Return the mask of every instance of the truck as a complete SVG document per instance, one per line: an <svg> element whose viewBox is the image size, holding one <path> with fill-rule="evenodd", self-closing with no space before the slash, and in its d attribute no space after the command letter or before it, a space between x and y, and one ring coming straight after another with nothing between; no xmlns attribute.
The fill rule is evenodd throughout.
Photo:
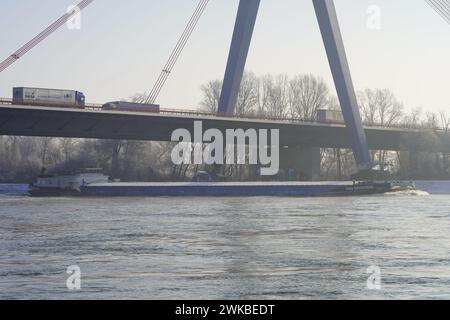
<svg viewBox="0 0 450 320"><path fill-rule="evenodd" d="M82 92L70 90L53 89L41 88L19 87L15 87L13 90L13 104L28 105L51 106L71 107L84 108L85 106L85 96Z"/></svg>
<svg viewBox="0 0 450 320"><path fill-rule="evenodd" d="M147 112L158 113L160 112L160 106L155 104L135 103L136 102L114 101L113 102L109 102L104 104L103 106L103 110L122 111Z"/></svg>
<svg viewBox="0 0 450 320"><path fill-rule="evenodd" d="M338 110L321 109L317 111L317 121L323 123L345 124L345 123L342 111Z"/></svg>

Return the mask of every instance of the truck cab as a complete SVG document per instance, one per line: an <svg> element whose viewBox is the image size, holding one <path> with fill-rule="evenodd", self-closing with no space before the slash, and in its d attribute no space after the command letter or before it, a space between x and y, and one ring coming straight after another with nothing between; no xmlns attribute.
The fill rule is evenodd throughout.
<svg viewBox="0 0 450 320"><path fill-rule="evenodd" d="M84 94L84 93L77 91L76 94L76 104L79 106L83 106L84 108L85 104L86 98Z"/></svg>

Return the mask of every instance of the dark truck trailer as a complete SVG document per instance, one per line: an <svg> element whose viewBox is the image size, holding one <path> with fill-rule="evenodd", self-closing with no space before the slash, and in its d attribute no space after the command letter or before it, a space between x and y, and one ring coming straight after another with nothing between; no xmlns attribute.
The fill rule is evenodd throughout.
<svg viewBox="0 0 450 320"><path fill-rule="evenodd" d="M61 107L69 106L83 108L85 107L85 96L82 92L70 90L53 89L39 88L19 87L15 87L13 90L13 104L31 105L52 106L63 106Z"/></svg>
<svg viewBox="0 0 450 320"><path fill-rule="evenodd" d="M103 109L106 110L128 111L141 112L146 112L159 113L160 111L160 107L159 105L151 104L137 103L120 101L115 101L113 102L109 102L103 105Z"/></svg>

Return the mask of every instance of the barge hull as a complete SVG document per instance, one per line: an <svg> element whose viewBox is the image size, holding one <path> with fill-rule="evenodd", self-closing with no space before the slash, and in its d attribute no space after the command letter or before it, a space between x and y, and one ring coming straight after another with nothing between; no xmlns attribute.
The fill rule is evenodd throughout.
<svg viewBox="0 0 450 320"><path fill-rule="evenodd" d="M173 184L169 183L151 184L125 184L105 184L82 186L80 189L80 196L97 197L172 197L178 196L191 197L254 197L259 196L292 197L347 196L353 196L379 194L396 191L390 183L348 184L260 184L253 183L247 184L243 183L239 184L214 183L202 184L197 183L187 184Z"/></svg>

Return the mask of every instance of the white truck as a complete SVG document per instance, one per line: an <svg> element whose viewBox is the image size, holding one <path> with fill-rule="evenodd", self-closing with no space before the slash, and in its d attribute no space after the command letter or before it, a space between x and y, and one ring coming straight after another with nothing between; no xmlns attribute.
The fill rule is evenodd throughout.
<svg viewBox="0 0 450 320"><path fill-rule="evenodd" d="M55 106L59 106L64 107L69 106L81 108L85 108L85 96L82 92L70 90L48 89L42 88L16 87L13 90L13 104L30 105Z"/></svg>

